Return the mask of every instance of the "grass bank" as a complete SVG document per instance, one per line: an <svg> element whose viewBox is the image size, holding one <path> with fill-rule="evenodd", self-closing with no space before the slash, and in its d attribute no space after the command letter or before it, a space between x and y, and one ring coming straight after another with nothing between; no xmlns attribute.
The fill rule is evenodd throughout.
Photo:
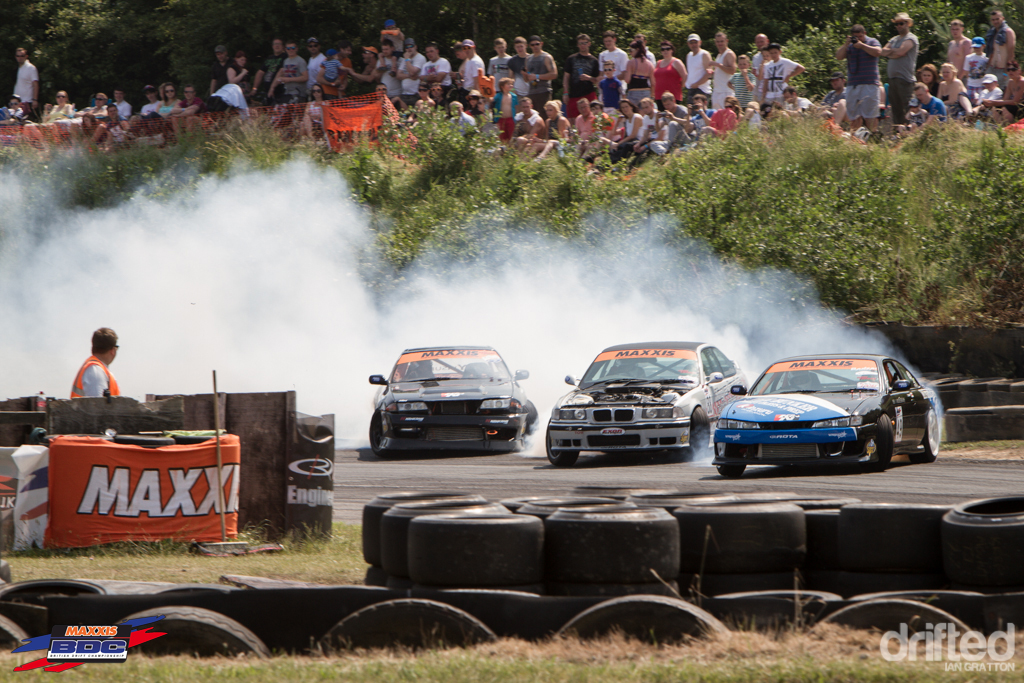
<svg viewBox="0 0 1024 683"><path fill-rule="evenodd" d="M411 131L388 131L377 146L362 145L339 155L314 145L286 143L266 127L243 126L215 140L193 139L168 149L136 148L112 155L60 151L46 156L20 149L0 152L0 168L23 177L28 201L63 207L95 208L117 204L137 193L161 197L186 193L204 176L229 174L242 168L271 169L292 158L305 158L343 173L352 196L369 208L378 238L364 276L378 289L429 253L468 263L493 250L522 244L524 235L541 234L587 246L644 230L650 216L668 216L669 229L657 237L683 253L696 237L732 266L746 269L775 268L792 272L816 289L825 304L855 319L991 326L1024 322L1024 221L1016 205L1024 190L1024 136L955 127L932 128L897 146L867 145L834 136L812 121L777 121L763 135L747 131L666 159L654 159L636 168L593 168L569 156L536 162L513 155L496 155L494 138L461 136L445 122L427 120Z"/></svg>

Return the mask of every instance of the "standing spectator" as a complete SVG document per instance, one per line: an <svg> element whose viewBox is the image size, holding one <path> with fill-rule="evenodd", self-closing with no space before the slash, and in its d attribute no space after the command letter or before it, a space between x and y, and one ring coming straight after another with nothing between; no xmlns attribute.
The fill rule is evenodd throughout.
<svg viewBox="0 0 1024 683"><path fill-rule="evenodd" d="M888 58L887 69L889 84L887 95L891 108L894 125L905 125L908 104L915 88L915 67L919 44L918 38L910 32L913 22L909 14L900 12L891 20L896 27L897 33L882 50L881 56Z"/></svg>
<svg viewBox="0 0 1024 683"><path fill-rule="evenodd" d="M781 57L781 46L777 43L770 43L767 51L768 59L762 66L765 84L764 93L764 104L773 106L783 104L783 92L788 85L791 78L800 74L805 70L803 66L794 61Z"/></svg>
<svg viewBox="0 0 1024 683"><path fill-rule="evenodd" d="M140 110L140 114L143 119L154 118L159 118L159 109L161 105L158 95L158 89L150 84L143 87L143 93L148 101Z"/></svg>
<svg viewBox="0 0 1024 683"><path fill-rule="evenodd" d="M528 96L530 89L530 85L525 79L524 74L527 60L529 56L527 49L527 42L526 38L519 36L514 39L514 48L515 54L511 56L507 64L510 77L514 78L514 90L520 98Z"/></svg>
<svg viewBox="0 0 1024 683"><path fill-rule="evenodd" d="M21 110L27 115L34 115L38 103L39 91L39 79L38 70L29 60L26 48L18 47L15 52L16 60L19 64L15 86L13 92L21 99Z"/></svg>
<svg viewBox="0 0 1024 683"><path fill-rule="evenodd" d="M609 30L604 32L603 37L603 43L606 49L598 55L599 62L603 65L607 61L612 61L616 68L615 77L620 80L624 79L626 70L629 60L629 55L624 51L617 47L617 34L613 31Z"/></svg>
<svg viewBox="0 0 1024 683"><path fill-rule="evenodd" d="M529 45L531 49L531 53L526 62L524 74L524 78L530 85L529 95L535 108L543 108L551 97L552 93L552 83L557 77L557 68L552 56L548 53L543 51L543 41L539 36L534 35L529 37Z"/></svg>
<svg viewBox="0 0 1024 683"><path fill-rule="evenodd" d="M56 94L57 105L47 104L44 109L44 114L43 123L54 123L60 121L67 121L75 117L74 105L69 101L66 91L58 91Z"/></svg>
<svg viewBox="0 0 1024 683"><path fill-rule="evenodd" d="M984 53L985 41L983 37L975 37L972 41L972 53L966 57L963 66L967 79L968 94L974 104L980 103L979 95L983 88L982 80L987 70L988 58Z"/></svg>
<svg viewBox="0 0 1024 683"><path fill-rule="evenodd" d="M752 60L752 66L754 70L755 77L760 81L763 77L762 66L763 62L766 57L766 51L771 42L766 34L760 33L755 36L754 42L757 50Z"/></svg>
<svg viewBox="0 0 1024 683"><path fill-rule="evenodd" d="M928 63L920 67L916 73L918 82L926 83L932 96L937 96L938 88L940 81L939 69L934 64Z"/></svg>
<svg viewBox="0 0 1024 683"><path fill-rule="evenodd" d="M746 55L741 55L737 57L737 71L730 80L729 84L735 96L740 104L741 109L745 109L752 100L756 99L758 88L758 82L756 76L754 75L750 58Z"/></svg>
<svg viewBox="0 0 1024 683"><path fill-rule="evenodd" d="M452 85L451 73L452 69L448 60L440 56L438 44L431 42L425 46L426 61L421 70L420 78L421 82L428 85L431 90L431 98L438 102L437 98L433 97L434 87L440 88L442 97Z"/></svg>
<svg viewBox="0 0 1024 683"><path fill-rule="evenodd" d="M228 71L231 65L226 46L218 44L215 48L215 61L212 66L211 71L211 78L208 96L211 95L229 82Z"/></svg>
<svg viewBox="0 0 1024 683"><path fill-rule="evenodd" d="M632 57L627 66L625 74L627 98L639 109L640 101L651 96L651 84L654 68L646 56L646 48L642 41L634 41L630 46Z"/></svg>
<svg viewBox="0 0 1024 683"><path fill-rule="evenodd" d="M117 108L121 119L126 120L132 115L132 106L124 98L125 94L122 88L115 88L113 92L114 101L113 103Z"/></svg>
<svg viewBox="0 0 1024 683"><path fill-rule="evenodd" d="M988 73L996 75L1001 88L1005 90L1008 76L1007 67L1009 61L1015 60L1015 32L1006 23L1003 13L999 10L993 10L990 14L990 28L986 36L986 45L985 54L989 57Z"/></svg>
<svg viewBox="0 0 1024 683"><path fill-rule="evenodd" d="M610 115L615 115L618 111L618 106L621 98L625 91L625 84L616 75L617 71L617 67L612 61L606 61L603 66L603 77L599 83L600 101L605 112Z"/></svg>
<svg viewBox="0 0 1024 683"><path fill-rule="evenodd" d="M741 111L738 99L733 96L726 96L723 107L718 109L712 117L709 127L718 137L723 138L736 129Z"/></svg>
<svg viewBox="0 0 1024 683"><path fill-rule="evenodd" d="M494 121L500 132L499 138L504 143L508 143L514 135L515 123L515 115L518 109L519 101L518 95L513 92L514 80L508 77L503 77L498 83L498 91L495 95L492 105L494 112Z"/></svg>
<svg viewBox="0 0 1024 683"><path fill-rule="evenodd" d="M949 26L952 39L947 46L947 62L953 64L957 71L956 77L962 79L966 77L966 72L964 69L964 61L968 55L972 53L972 41L964 35L964 23L958 19L951 21Z"/></svg>
<svg viewBox="0 0 1024 683"><path fill-rule="evenodd" d="M657 60L657 56L653 54L648 46L646 36L641 33L637 33L634 37L634 42L638 41L643 44L645 49L646 57L653 67Z"/></svg>
<svg viewBox="0 0 1024 683"><path fill-rule="evenodd" d="M276 93L270 92L270 87L286 58L283 39L275 38L272 42L272 56L266 58L262 68L257 71L252 83L254 97L261 97L266 104L272 104Z"/></svg>
<svg viewBox="0 0 1024 683"><path fill-rule="evenodd" d="M928 115L924 125L927 125L936 121L942 122L946 121L947 110L944 104L937 97L932 97L927 85L918 81L914 87L914 97L919 101L921 109Z"/></svg>
<svg viewBox="0 0 1024 683"><path fill-rule="evenodd" d="M674 56L674 45L668 40L661 42L660 47L661 59L656 63L653 75L654 86L653 91L661 98L665 92L670 92L677 101L683 101L682 86L687 77L687 69L681 60Z"/></svg>
<svg viewBox="0 0 1024 683"><path fill-rule="evenodd" d="M425 57L418 52L414 38L405 38L405 53L399 63L398 76L402 81L401 100L406 107L414 106L419 99L418 90L421 72L426 63Z"/></svg>
<svg viewBox="0 0 1024 683"><path fill-rule="evenodd" d="M573 121L581 112L578 108L578 101L585 98L588 102L587 109L589 113L589 102L597 98L595 85L600 79L601 74L599 62L590 52L591 40L587 34L579 34L576 39L578 52L569 56L564 63L563 88L563 100L566 105L566 116Z"/></svg>
<svg viewBox="0 0 1024 683"><path fill-rule="evenodd" d="M499 37L494 42L494 47L497 54L489 60L487 70L487 75L495 79L495 84L505 77L511 77L508 64L512 57L507 54L507 44L505 40Z"/></svg>
<svg viewBox="0 0 1024 683"><path fill-rule="evenodd" d="M386 88L387 96L396 108L401 108L401 90L402 82L397 76L398 63L397 56L394 52L394 46L390 38L384 38L382 42L381 52L377 60L376 71L377 78Z"/></svg>
<svg viewBox="0 0 1024 683"><path fill-rule="evenodd" d="M305 60L297 54L297 41L287 41L285 48L287 56L271 85L271 90L275 90L278 84L283 84L284 95L277 99L277 103L294 104L305 100L307 91L306 86L308 79L308 70Z"/></svg>
<svg viewBox="0 0 1024 683"><path fill-rule="evenodd" d="M702 49L699 34L691 33L686 40L690 51L686 59L686 70L688 75L686 80L687 96L691 103L695 95L699 93L707 95L712 91L709 81L711 77L709 70L713 61L708 51Z"/></svg>
<svg viewBox="0 0 1024 683"><path fill-rule="evenodd" d="M728 46L728 38L726 34L720 31L715 36L715 42L718 53L715 59L710 65L713 70L712 87L712 107L717 110L725 106L725 97L731 96L730 81L732 77L736 72L736 55Z"/></svg>
<svg viewBox="0 0 1024 683"><path fill-rule="evenodd" d="M352 57L353 49L351 42L345 39L338 41L337 46L338 53L337 57L343 68L341 76L341 82L338 86L338 96L341 97L345 96L347 87L349 83L349 74L353 67Z"/></svg>
<svg viewBox="0 0 1024 683"><path fill-rule="evenodd" d="M1024 82L1019 65L1016 61L1010 61L1007 65L1006 70L1008 74L1007 84L1001 99L986 99L982 93L982 105L988 109L994 109L994 115L998 121L1005 124L1012 123L1024 113L1024 107L1021 103L1024 98Z"/></svg>
<svg viewBox="0 0 1024 683"><path fill-rule="evenodd" d="M316 37L311 37L307 39L306 46L310 56L307 62L307 92L311 92L312 87L318 83L317 79L321 66L327 59L326 55L321 52L320 43Z"/></svg>
<svg viewBox="0 0 1024 683"><path fill-rule="evenodd" d="M939 87L938 98L946 106L948 118L959 119L972 113L973 109L966 87L956 76L957 70L952 63L944 63L940 70L942 81Z"/></svg>
<svg viewBox="0 0 1024 683"><path fill-rule="evenodd" d="M373 46L364 46L362 49L362 57L364 65L362 72L357 71L352 67L346 67L342 63L342 69L346 72L346 77L350 77L362 83L374 83L378 78L378 72L376 71L379 55L377 48ZM325 95L325 99L334 99L338 94L332 95L330 87L324 86Z"/></svg>
<svg viewBox="0 0 1024 683"><path fill-rule="evenodd" d="M462 88L468 91L478 89L478 78L480 74L484 72L485 65L481 57L477 56L474 40L467 39L462 42L464 60L460 68L460 72L462 76Z"/></svg>
<svg viewBox="0 0 1024 683"><path fill-rule="evenodd" d="M835 54L836 60L847 60L848 76L845 95L846 116L851 122L852 129L857 130L863 126L872 132L877 131L879 108L878 96L880 81L878 62L882 49L880 42L875 38L867 36L863 25L856 24L851 27L848 40L838 48ZM837 87L833 79L833 88Z"/></svg>

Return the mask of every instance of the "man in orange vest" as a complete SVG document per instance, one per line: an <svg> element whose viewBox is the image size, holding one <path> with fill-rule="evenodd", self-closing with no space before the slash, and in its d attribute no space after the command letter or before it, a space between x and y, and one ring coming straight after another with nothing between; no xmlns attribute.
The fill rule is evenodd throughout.
<svg viewBox="0 0 1024 683"><path fill-rule="evenodd" d="M75 379L71 393L71 398L90 397L116 396L120 395L118 384L108 367L116 357L118 348L118 337L112 329L103 327L95 331L92 337L92 355L84 362Z"/></svg>

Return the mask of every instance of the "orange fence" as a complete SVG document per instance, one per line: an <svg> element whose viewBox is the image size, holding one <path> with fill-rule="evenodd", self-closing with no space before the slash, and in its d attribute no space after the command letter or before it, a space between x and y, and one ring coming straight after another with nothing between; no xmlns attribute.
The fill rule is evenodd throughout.
<svg viewBox="0 0 1024 683"><path fill-rule="evenodd" d="M135 116L125 122L126 136L104 136L103 145L110 147L121 147L139 144L162 146L176 143L179 136L200 133L211 136L217 135L233 122L244 120L265 122L288 138L297 138L305 134L317 139L326 139L336 152L342 145L364 136L374 141L385 119L397 121L397 113L390 101L380 93L373 94L326 101L319 116L310 103L256 107L228 112L206 113L194 116L147 119ZM67 147L77 144L91 144L100 122L86 117L47 124L29 124L22 126L0 126L0 146L13 146L23 142L41 150L52 146Z"/></svg>

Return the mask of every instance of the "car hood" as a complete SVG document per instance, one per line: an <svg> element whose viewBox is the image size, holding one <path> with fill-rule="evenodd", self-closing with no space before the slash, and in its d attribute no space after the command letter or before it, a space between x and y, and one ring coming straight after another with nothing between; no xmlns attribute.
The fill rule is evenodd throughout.
<svg viewBox="0 0 1024 683"><path fill-rule="evenodd" d="M391 385L389 393L395 400L421 400L425 401L444 400L469 400L511 396L513 392L512 382L508 380L455 380L451 381L400 382Z"/></svg>
<svg viewBox="0 0 1024 683"><path fill-rule="evenodd" d="M788 421L814 421L846 417L857 411L858 407L867 400L861 393L845 394L831 393L827 394L780 394L743 397L729 404L723 412L724 418L756 422Z"/></svg>
<svg viewBox="0 0 1024 683"><path fill-rule="evenodd" d="M659 404L667 403L674 404L680 398L696 388L695 383L670 385L656 384L620 384L612 382L593 385L589 387L573 391L563 397L560 406L585 405L630 405L654 403Z"/></svg>

